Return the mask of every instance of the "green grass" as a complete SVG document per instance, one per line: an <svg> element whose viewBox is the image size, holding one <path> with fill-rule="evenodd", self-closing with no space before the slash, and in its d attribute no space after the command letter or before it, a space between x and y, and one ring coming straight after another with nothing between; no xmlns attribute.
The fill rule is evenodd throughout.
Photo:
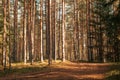
<svg viewBox="0 0 120 80"><path fill-rule="evenodd" d="M12 67L10 70L7 66L7 68L4 72L2 65L0 68L0 77L4 77L4 76L17 74L17 75L21 74L25 73L23 74L27 73L40 72L46 72L51 71L50 66L48 66L48 64L46 60L42 63L38 62L34 62L33 65L30 65L30 63L27 63L26 65L23 63L14 63L13 62ZM54 61L54 65L56 65L60 63L60 61L56 61L55 63Z"/></svg>
<svg viewBox="0 0 120 80"><path fill-rule="evenodd" d="M120 63L113 63L112 67L111 65L111 70L105 74L107 75L105 80L120 80Z"/></svg>
<svg viewBox="0 0 120 80"><path fill-rule="evenodd" d="M35 63L32 65L28 64L24 65L24 63L14 63L13 65L12 63L12 68L11 69L7 68L6 70L0 70L0 77L3 77L9 75L11 75L14 74L12 75L16 74L20 74L32 72L45 71L47 70L47 63ZM3 68L1 67L0 67L1 69Z"/></svg>
<svg viewBox="0 0 120 80"><path fill-rule="evenodd" d="M10 69L12 70L6 69L5 71L1 71L0 73L0 77L2 77L12 74L10 75L15 74L20 74L32 72L45 71L47 67L26 67L28 68L15 69Z"/></svg>

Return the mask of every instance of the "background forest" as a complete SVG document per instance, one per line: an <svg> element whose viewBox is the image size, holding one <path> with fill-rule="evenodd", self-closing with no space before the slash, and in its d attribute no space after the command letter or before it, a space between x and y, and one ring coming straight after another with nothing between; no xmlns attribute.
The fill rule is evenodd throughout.
<svg viewBox="0 0 120 80"><path fill-rule="evenodd" d="M0 65L3 65L5 69L7 65L8 66L11 67L11 64L21 62L33 64L33 63L38 61L43 62L48 59L48 65L52 64L52 60L56 61L57 60L61 60L64 62L65 60L83 62L119 62L120 60L120 0L0 0Z"/></svg>

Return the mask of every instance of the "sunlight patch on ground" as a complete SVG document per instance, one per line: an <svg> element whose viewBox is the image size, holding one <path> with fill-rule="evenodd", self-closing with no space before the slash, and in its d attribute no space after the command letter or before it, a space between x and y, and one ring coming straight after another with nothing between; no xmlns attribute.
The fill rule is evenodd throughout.
<svg viewBox="0 0 120 80"><path fill-rule="evenodd" d="M12 66L13 69L16 68L18 69L30 67L43 67L47 65L47 63L45 62L41 63L37 62L34 62L31 66L30 63L25 63L27 64L21 63L13 63Z"/></svg>
<svg viewBox="0 0 120 80"><path fill-rule="evenodd" d="M100 74L91 74L87 75L83 75L79 76L73 75L77 77L77 78L81 78L86 79L84 78L89 79L95 79L93 80L100 79L104 79L104 75Z"/></svg>
<svg viewBox="0 0 120 80"><path fill-rule="evenodd" d="M65 62L57 61L53 61L53 64L50 66L49 67L47 61L43 62L45 63L35 62L34 61L33 65L30 65L30 63L27 63L25 66L24 63L19 63L15 64L17 63L12 64L13 69L12 67L12 69L16 72L11 74L10 75L11 79L14 79L15 78L19 80L26 80L24 79L33 80L37 80L35 79L40 80L38 79L43 80L51 80L49 79L56 80L78 80L82 79L87 80L95 80L99 79L103 80L106 76L105 72L106 73L107 73L109 69L108 67L112 66L106 63L104 64L96 63L75 63L67 61ZM6 79L9 77L5 77ZM111 72L114 73L114 72L115 71ZM16 74L17 73L19 74Z"/></svg>
<svg viewBox="0 0 120 80"><path fill-rule="evenodd" d="M120 70L113 70L107 73L105 74L108 76L119 75L120 75Z"/></svg>

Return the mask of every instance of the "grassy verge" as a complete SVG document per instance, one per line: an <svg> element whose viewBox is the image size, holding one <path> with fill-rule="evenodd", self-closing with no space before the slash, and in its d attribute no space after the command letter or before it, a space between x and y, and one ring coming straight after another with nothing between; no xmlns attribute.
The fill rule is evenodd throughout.
<svg viewBox="0 0 120 80"><path fill-rule="evenodd" d="M110 71L105 74L107 75L105 80L120 80L120 63L113 63L115 64L111 65L111 67Z"/></svg>
<svg viewBox="0 0 120 80"><path fill-rule="evenodd" d="M15 69L10 69L12 70L6 69L5 71L1 71L0 73L0 77L2 77L12 74L10 75L14 74L19 74L17 75L22 74L23 74L27 73L32 72L45 71L47 67L26 67L28 68Z"/></svg>
<svg viewBox="0 0 120 80"><path fill-rule="evenodd" d="M0 67L0 77L4 77L8 75L11 75L18 74L16 75L29 73L38 72L46 72L50 70L49 66L48 65L47 61L46 61L42 63L38 62L34 62L33 65L30 65L30 63L25 64L23 63L14 63L12 64L12 68L10 69L7 68L4 72L4 70L1 70L4 68ZM58 61L56 62L55 63L54 61L53 66L57 65L62 61Z"/></svg>
<svg viewBox="0 0 120 80"><path fill-rule="evenodd" d="M47 66L47 63L35 63L32 65L28 64L24 65L23 63L18 63L16 64L12 64L12 68L10 69L7 68L6 70L1 70L0 73L0 77L3 77L9 75L16 74L20 74L32 72L42 71L46 70Z"/></svg>

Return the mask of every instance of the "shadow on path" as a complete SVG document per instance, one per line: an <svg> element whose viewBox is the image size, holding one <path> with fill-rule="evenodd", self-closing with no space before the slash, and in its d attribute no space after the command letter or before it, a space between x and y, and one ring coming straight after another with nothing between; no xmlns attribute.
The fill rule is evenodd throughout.
<svg viewBox="0 0 120 80"><path fill-rule="evenodd" d="M105 72L106 74L109 70L109 66L111 65L107 64L93 63L61 63L58 65L54 65L50 67L46 67L45 69L47 70L40 72L42 71L33 72L32 74L32 72L24 74L16 75L18 74L14 75L16 74L10 76L10 75L6 77L0 79L1 80L104 80L105 76Z"/></svg>

